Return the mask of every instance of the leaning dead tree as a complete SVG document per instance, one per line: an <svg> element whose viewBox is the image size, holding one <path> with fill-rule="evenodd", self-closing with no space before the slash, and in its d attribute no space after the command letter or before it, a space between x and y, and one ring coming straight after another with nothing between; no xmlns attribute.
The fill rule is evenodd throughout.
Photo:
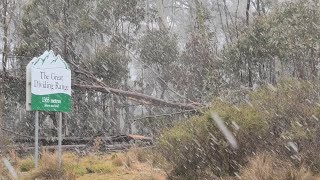
<svg viewBox="0 0 320 180"><path fill-rule="evenodd" d="M167 101L154 97L139 93L135 92L121 90L102 86L86 85L75 84L74 83L73 88L83 90L92 90L104 93L111 93L116 95L123 96L130 98L130 100L136 101L145 104L149 104L157 106L163 106L167 107L184 109L189 110L197 109L201 107L204 107L205 105L198 103L190 103L188 104L178 103Z"/></svg>

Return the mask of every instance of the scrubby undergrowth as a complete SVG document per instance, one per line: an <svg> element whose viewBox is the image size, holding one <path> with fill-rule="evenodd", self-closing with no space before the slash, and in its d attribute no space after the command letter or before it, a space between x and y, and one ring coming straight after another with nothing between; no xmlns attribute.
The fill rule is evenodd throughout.
<svg viewBox="0 0 320 180"><path fill-rule="evenodd" d="M178 124L173 128L165 132L160 140L159 145L157 149L168 162L167 168L171 170L170 176L174 179L202 179L207 178L211 179L217 176L234 176L240 173L243 166L247 165L250 158L259 153L268 153L280 160L285 162L290 161L293 167L298 169L303 166L308 170L315 174L320 173L320 158L318 155L320 148L319 144L320 134L319 118L320 116L320 104L319 95L320 89L319 82L306 82L295 80L284 80L275 87L269 85L250 94L245 102L237 104L230 103L220 98L213 101L213 106L208 112L203 115L194 117ZM239 149L232 149L209 115L213 112L217 112L225 122L236 138L239 145Z"/></svg>
<svg viewBox="0 0 320 180"><path fill-rule="evenodd" d="M153 157L150 152L150 150L143 150L134 148L126 152L122 152L110 154L91 154L84 156L69 152L65 152L63 155L63 165L60 169L57 162L57 154L44 151L41 153L41 157L38 169L34 168L33 160L30 156L22 158L16 157L15 154L8 156L19 175L19 179L31 180L38 179L48 179L52 180L65 179L71 180L76 179L80 180L93 179L98 179L105 180L103 179L118 180L124 179L141 180L163 180L167 178L165 172L159 169L156 162L153 162ZM10 175L0 162L0 179L11 179Z"/></svg>
<svg viewBox="0 0 320 180"><path fill-rule="evenodd" d="M68 153L64 155L64 166L62 170L58 169L55 155L43 153L39 169L35 170L29 158L16 161L16 169L28 172L22 176L28 179L122 179L163 179L167 178L165 171L170 179L214 179L218 178L229 179L236 179L240 177L247 180L262 179L280 180L284 179L297 180L317 179L320 172L320 158L318 154L320 150L320 127L319 123L320 111L320 86L319 82L291 80L280 81L276 87L269 85L250 93L245 102L234 104L220 98L213 101L212 108L202 115L195 116L177 124L171 129L165 131L159 141L155 151L149 152L134 149L126 153L119 153L111 155L92 155L84 157ZM212 111L218 113L235 137L239 146L239 149L233 149L211 118Z"/></svg>

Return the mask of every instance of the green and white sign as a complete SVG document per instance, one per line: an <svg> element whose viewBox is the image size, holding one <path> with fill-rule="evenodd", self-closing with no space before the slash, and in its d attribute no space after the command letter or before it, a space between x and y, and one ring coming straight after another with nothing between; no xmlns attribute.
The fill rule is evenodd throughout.
<svg viewBox="0 0 320 180"><path fill-rule="evenodd" d="M67 64L59 55L55 56L53 51L47 51L39 57L35 58L28 64L27 69L27 110L49 111L64 112L70 112L71 108L71 72Z"/></svg>

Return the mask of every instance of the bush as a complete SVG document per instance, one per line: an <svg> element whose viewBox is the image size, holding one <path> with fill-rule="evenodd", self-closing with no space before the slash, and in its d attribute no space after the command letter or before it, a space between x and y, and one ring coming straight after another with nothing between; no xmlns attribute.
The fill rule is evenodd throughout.
<svg viewBox="0 0 320 180"><path fill-rule="evenodd" d="M41 154L41 157L38 169L34 170L27 179L58 179L56 180L63 179L67 179L71 180L76 178L75 177L74 174L70 173L67 172L63 166L59 168L57 158L57 154L53 154L45 151Z"/></svg>
<svg viewBox="0 0 320 180"><path fill-rule="evenodd" d="M27 157L29 158L24 159L19 162L19 168L21 172L27 172L33 169L34 169L35 165L34 166L34 161L32 157Z"/></svg>
<svg viewBox="0 0 320 180"><path fill-rule="evenodd" d="M275 152L283 159L291 158L293 165L301 165L304 161L315 173L319 172L318 168L311 168L319 165L320 159L315 152L319 152L320 148L319 144L317 140L320 136L320 127L318 123L318 117L320 117L320 110L318 92L320 92L320 87L318 81L313 83L294 80L284 80L275 88L264 87L250 94L248 100L238 104L232 104L222 100L215 100L212 109L203 115L195 116L188 120L180 123L171 129L164 132L159 142L158 150L169 163L172 168L171 174L172 178L185 179L204 178L217 176L234 175L248 162L248 158L254 154L262 151ZM236 138L239 145L239 149L232 149L220 131L215 125L210 116L211 112L217 112L225 122ZM300 156L297 156L295 150L287 144L292 141L297 145Z"/></svg>

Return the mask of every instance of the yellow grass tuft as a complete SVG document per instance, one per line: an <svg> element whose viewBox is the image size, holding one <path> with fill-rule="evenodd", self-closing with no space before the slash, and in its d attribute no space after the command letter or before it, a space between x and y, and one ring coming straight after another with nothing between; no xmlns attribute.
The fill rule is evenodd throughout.
<svg viewBox="0 0 320 180"><path fill-rule="evenodd" d="M123 157L120 157L116 155L112 160L112 164L119 167L119 166L123 166L124 165L124 161Z"/></svg>
<svg viewBox="0 0 320 180"><path fill-rule="evenodd" d="M28 179L56 179L58 180L67 179L71 180L76 178L75 177L73 173L65 171L64 167L63 165L60 169L58 165L57 155L56 153L52 153L45 151L41 153L41 157L38 169L33 170L28 177L25 178Z"/></svg>
<svg viewBox="0 0 320 180"><path fill-rule="evenodd" d="M302 180L316 180L317 178L313 176L312 175L311 173L303 168L296 168L291 162L287 161L281 160L278 158L269 154L259 154L261 155L257 155L250 160L248 165L241 171L241 178L247 180Z"/></svg>

